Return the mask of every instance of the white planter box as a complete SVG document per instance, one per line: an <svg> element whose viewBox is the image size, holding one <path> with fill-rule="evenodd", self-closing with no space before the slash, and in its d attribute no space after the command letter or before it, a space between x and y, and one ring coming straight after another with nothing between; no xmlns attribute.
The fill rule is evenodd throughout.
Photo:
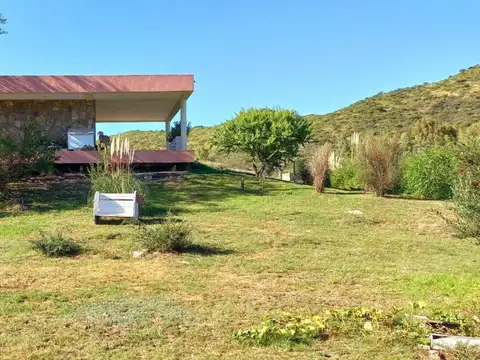
<svg viewBox="0 0 480 360"><path fill-rule="evenodd" d="M93 212L95 224L98 224L101 217L119 217L132 218L136 223L139 218L139 207L140 209L139 198L136 192L127 194L109 193L104 193L96 192L95 195Z"/></svg>

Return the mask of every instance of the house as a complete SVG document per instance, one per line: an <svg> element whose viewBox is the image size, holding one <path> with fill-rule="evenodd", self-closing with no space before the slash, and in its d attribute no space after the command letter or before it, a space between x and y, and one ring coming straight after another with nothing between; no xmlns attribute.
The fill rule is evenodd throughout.
<svg viewBox="0 0 480 360"><path fill-rule="evenodd" d="M175 150L169 150L167 137L164 144L158 144L158 150L147 151L137 148L134 163L155 164L163 163L180 164L194 162L193 152L187 150L187 118L186 111L187 101L194 89L194 75L116 75L112 76L0 76L0 133L13 138L21 138L24 121L30 118L37 119L43 133L50 139L64 148L58 155L57 164L88 164L98 160L98 154L94 151L67 151L67 136L69 129L92 129L91 133L95 136L97 123L108 122L164 122L166 133L170 128L170 122L180 110L181 135L176 144Z"/></svg>

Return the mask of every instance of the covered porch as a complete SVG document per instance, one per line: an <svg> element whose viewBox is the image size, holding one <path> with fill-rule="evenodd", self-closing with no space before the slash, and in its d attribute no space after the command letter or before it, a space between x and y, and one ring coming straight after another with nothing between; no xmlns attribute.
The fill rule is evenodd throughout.
<svg viewBox="0 0 480 360"><path fill-rule="evenodd" d="M0 76L0 125L5 136L22 137L22 126L27 119L34 118L38 120L44 134L64 148L58 155L57 163L62 165L73 164L89 164L98 161L98 152L81 149L69 150L67 133L71 129L90 129L96 141L97 123L118 123L159 122L164 123L165 133L165 142L158 145L158 150L143 151L136 148L135 164L161 164L190 163L194 161L194 153L187 150L187 101L194 89L194 75L116 75L114 76ZM171 122L180 111L180 135L170 143L168 138Z"/></svg>

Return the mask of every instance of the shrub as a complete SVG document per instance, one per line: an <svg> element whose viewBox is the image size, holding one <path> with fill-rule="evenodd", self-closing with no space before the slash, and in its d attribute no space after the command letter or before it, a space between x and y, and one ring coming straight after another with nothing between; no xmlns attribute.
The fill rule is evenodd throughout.
<svg viewBox="0 0 480 360"><path fill-rule="evenodd" d="M149 252L181 252L192 245L191 236L192 238L192 229L188 224L178 221L168 216L163 224L150 226L143 225L138 228L135 233L135 238L138 243Z"/></svg>
<svg viewBox="0 0 480 360"><path fill-rule="evenodd" d="M30 173L44 173L52 170L55 157L55 151L49 147L49 141L41 132L36 121L29 119L23 124L22 131L23 134L20 140L16 141L7 136L0 136L0 194L4 194L6 186L9 182L17 181L23 176Z"/></svg>
<svg viewBox="0 0 480 360"><path fill-rule="evenodd" d="M324 191L325 181L328 172L329 164L329 158L332 148L331 143L325 143L325 144L314 149L313 153L310 158L309 165L310 172L313 178L313 184L315 191L319 193Z"/></svg>
<svg viewBox="0 0 480 360"><path fill-rule="evenodd" d="M459 146L459 150L457 154L459 166L456 170L459 174L457 177L453 187L453 196L455 219L449 223L456 229L458 237L471 237L480 238L480 139L476 138L472 138L468 143Z"/></svg>
<svg viewBox="0 0 480 360"><path fill-rule="evenodd" d="M468 237L472 237L480 239L480 189L478 186L478 177L471 174L463 174L457 178L453 187L453 196L455 220L451 223L456 230L458 236L463 238Z"/></svg>
<svg viewBox="0 0 480 360"><path fill-rule="evenodd" d="M437 200L450 199L452 196L452 188L456 175L455 171L456 163L456 159L452 151L441 148L429 148L423 154L410 156L404 159L402 175L403 183L403 189L405 193L417 197Z"/></svg>
<svg viewBox="0 0 480 360"><path fill-rule="evenodd" d="M78 244L72 240L65 237L59 233L49 234L44 233L40 232L40 238L35 240L31 241L32 248L43 253L45 255L51 257L73 256L81 252L83 248Z"/></svg>
<svg viewBox="0 0 480 360"><path fill-rule="evenodd" d="M400 173L401 149L399 141L393 138L381 137L377 136L368 138L361 144L358 155L360 170L360 176L366 189L372 191L378 196L382 196L397 183Z"/></svg>
<svg viewBox="0 0 480 360"><path fill-rule="evenodd" d="M358 190L363 188L363 186L360 178L359 167L357 163L353 160L347 159L341 160L339 167L334 170L330 172L330 183L331 187L338 189L349 190Z"/></svg>

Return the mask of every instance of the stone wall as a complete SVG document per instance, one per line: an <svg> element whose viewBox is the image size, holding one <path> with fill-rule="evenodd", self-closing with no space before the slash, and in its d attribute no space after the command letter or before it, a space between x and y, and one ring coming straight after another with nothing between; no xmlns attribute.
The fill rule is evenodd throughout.
<svg viewBox="0 0 480 360"><path fill-rule="evenodd" d="M16 139L20 138L22 134L22 128L25 121L30 118L37 120L42 132L54 141L65 147L67 143L67 130L70 128L95 128L95 101L79 100L43 101L35 100L9 100L0 102L0 129L2 135L10 136Z"/></svg>

